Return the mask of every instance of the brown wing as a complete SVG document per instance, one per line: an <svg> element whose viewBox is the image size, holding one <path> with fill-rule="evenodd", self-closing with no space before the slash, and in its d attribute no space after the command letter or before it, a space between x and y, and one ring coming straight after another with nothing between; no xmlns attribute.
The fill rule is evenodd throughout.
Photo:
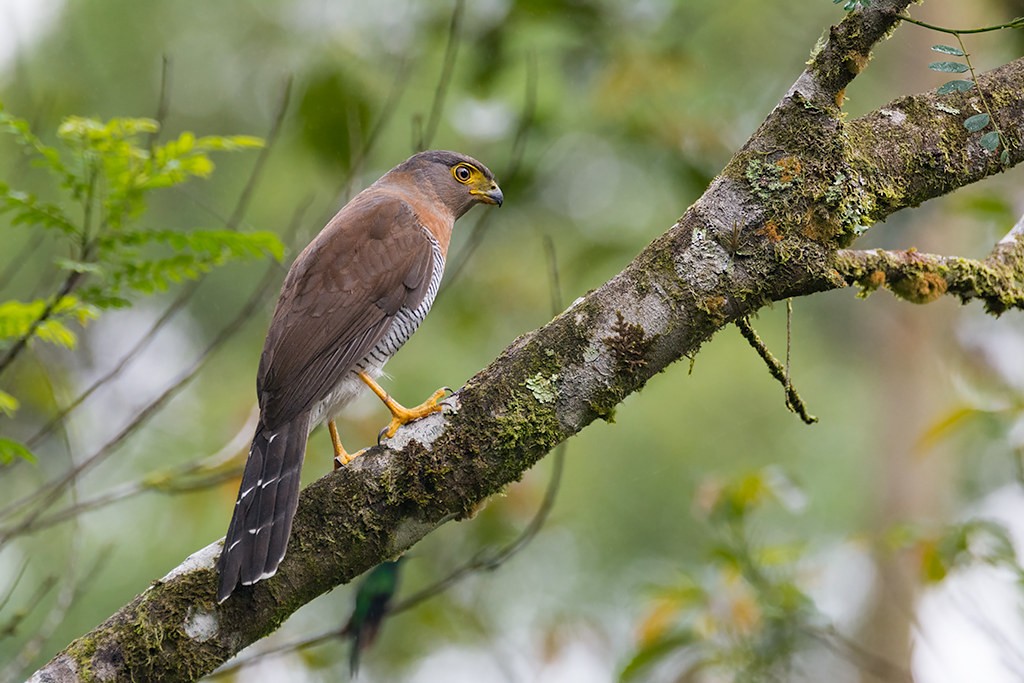
<svg viewBox="0 0 1024 683"><path fill-rule="evenodd" d="M342 209L300 255L288 273L267 335L256 383L264 423L270 430L306 411L325 396L385 336L396 313L402 308L416 308L426 295L434 265L431 245L414 211L403 201L386 193L364 192Z"/></svg>

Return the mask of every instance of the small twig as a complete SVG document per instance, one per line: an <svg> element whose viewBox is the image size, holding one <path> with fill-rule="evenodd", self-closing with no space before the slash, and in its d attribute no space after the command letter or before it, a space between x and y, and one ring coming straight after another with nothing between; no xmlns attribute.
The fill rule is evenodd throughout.
<svg viewBox="0 0 1024 683"><path fill-rule="evenodd" d="M254 408L250 417L228 442L214 453L169 469L150 472L139 479L122 484L91 498L73 504L49 515L41 516L24 531L30 533L76 517L84 513L152 491L171 494L194 491L217 485L240 475L243 463L230 464L232 459L240 453L245 452L258 419L258 409Z"/></svg>
<svg viewBox="0 0 1024 683"><path fill-rule="evenodd" d="M8 350L0 359L0 376L6 370L27 346L29 341L36 333L41 325L51 317L58 304L63 300L65 296L69 295L82 280L82 273L73 271L68 274L60 288L52 297L47 305L37 318L32 323L26 331Z"/></svg>
<svg viewBox="0 0 1024 683"><path fill-rule="evenodd" d="M226 223L226 227L230 230L235 230L247 212L253 192L259 181L272 149L276 146L289 105L293 81L290 75L286 80L280 96L280 101L269 131L265 139L265 144L259 152L249 175L247 182L237 200L233 211Z"/></svg>
<svg viewBox="0 0 1024 683"><path fill-rule="evenodd" d="M8 587L6 593L0 601L0 614L5 609L9 601L15 592L28 566L29 561L27 559L22 562L21 566L14 579ZM7 628L0 626L0 634L7 632ZM2 635L0 635L0 639L2 639Z"/></svg>
<svg viewBox="0 0 1024 683"><path fill-rule="evenodd" d="M971 29L954 29L938 26L914 19L906 15L900 14L899 19L918 26L935 31L953 35L966 34L974 34L1006 29L1017 29L1024 28L1024 17L1018 17L1006 23L998 25Z"/></svg>
<svg viewBox="0 0 1024 683"><path fill-rule="evenodd" d="M524 101L512 147L511 157L505 175L498 180L510 183L517 179L525 152L526 143L530 133L537 105L537 95L538 71L535 53L528 53ZM486 229L496 212L490 211L481 217L474 226L465 244L453 259L442 287L446 288L458 279L473 254L482 242Z"/></svg>
<svg viewBox="0 0 1024 683"><path fill-rule="evenodd" d="M35 591L26 603L27 607L20 609L4 624L0 625L0 640L15 635L19 627L25 619L31 613L31 608L39 604L47 593L58 584L58 576L52 575L47 577L37 586Z"/></svg>
<svg viewBox="0 0 1024 683"><path fill-rule="evenodd" d="M1004 152L1009 149L1008 143L1004 134L993 115L987 98L979 85L977 75L965 45L959 32L953 34L956 38L973 82L984 109L997 135Z"/></svg>
<svg viewBox="0 0 1024 683"><path fill-rule="evenodd" d="M368 135L364 138L356 154L351 157L348 170L336 195L347 199L350 192L350 188L359 171L369 156L379 137L391 120L406 89L410 73L408 57L403 57L399 63L394 76L390 78L392 85L376 120Z"/></svg>
<svg viewBox="0 0 1024 683"><path fill-rule="evenodd" d="M785 390L787 408L798 415L807 424L817 423L818 418L809 414L803 401L796 390L787 380L787 371L771 353L752 327L748 319L744 317L735 321L743 336L758 353L767 366L771 375L782 384Z"/></svg>
<svg viewBox="0 0 1024 683"><path fill-rule="evenodd" d="M456 0L449 24L448 36L442 69L436 88L430 113L420 141L420 147L415 151L422 151L431 145L436 134L444 107L448 89L453 76L456 58L461 37L461 24L464 7L464 0Z"/></svg>
<svg viewBox="0 0 1024 683"><path fill-rule="evenodd" d="M785 373L785 385L787 390L792 389L791 374L792 322L792 314L793 310L792 303L792 298L787 298L786 303L786 350Z"/></svg>
<svg viewBox="0 0 1024 683"><path fill-rule="evenodd" d="M163 129L169 110L171 85L171 76L172 66L170 57L164 53L161 60L161 78L157 106L153 119L157 122L158 126L156 130L149 134L148 143L151 152L152 152L159 138L160 134Z"/></svg>

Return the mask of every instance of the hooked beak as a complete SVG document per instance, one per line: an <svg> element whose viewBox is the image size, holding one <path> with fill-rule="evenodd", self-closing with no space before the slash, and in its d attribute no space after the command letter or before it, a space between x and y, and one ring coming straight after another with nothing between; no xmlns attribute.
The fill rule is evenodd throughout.
<svg viewBox="0 0 1024 683"><path fill-rule="evenodd" d="M489 189L485 190L479 190L475 189L470 191L471 194L478 198L479 201L490 204L496 205L500 207L503 203L503 193L496 183L492 183Z"/></svg>

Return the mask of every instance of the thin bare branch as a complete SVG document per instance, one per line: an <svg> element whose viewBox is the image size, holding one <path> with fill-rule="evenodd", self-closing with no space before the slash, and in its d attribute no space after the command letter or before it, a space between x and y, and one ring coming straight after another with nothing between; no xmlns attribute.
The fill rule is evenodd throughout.
<svg viewBox="0 0 1024 683"><path fill-rule="evenodd" d="M154 118L158 125L156 130L149 134L148 140L151 153L158 141L169 113L170 103L172 64L170 57L166 54L161 57L161 69L160 88Z"/></svg>
<svg viewBox="0 0 1024 683"><path fill-rule="evenodd" d="M442 70L437 83L429 117L418 144L416 151L423 151L431 145L438 129L445 104L447 93L453 76L456 58L461 40L461 26L465 0L456 0L450 20Z"/></svg>
<svg viewBox="0 0 1024 683"><path fill-rule="evenodd" d="M376 121L349 164L349 170L346 174L338 195L347 198L350 193L352 184L366 160L370 155L380 136L390 122L407 87L411 71L408 57L403 57L396 68L394 76L390 80L392 85L389 90Z"/></svg>
<svg viewBox="0 0 1024 683"><path fill-rule="evenodd" d="M535 117L537 104L538 72L536 54L531 51L527 56L524 100L514 138L508 166L500 180L505 183L511 183L517 179L525 153L526 145ZM447 288L457 281L486 234L486 230L496 212L486 212L475 224L464 245L452 260L447 270L443 288Z"/></svg>
<svg viewBox="0 0 1024 683"><path fill-rule="evenodd" d="M246 183L236 202L233 210L226 223L226 227L231 230L235 230L244 218L248 210L254 190L258 185L272 150L276 147L288 109L292 90L293 80L290 75L285 81L280 97L278 106L268 133L265 138L265 144L260 151L254 163Z"/></svg>
<svg viewBox="0 0 1024 683"><path fill-rule="evenodd" d="M805 424L815 424L819 418L809 414L802 399L791 383L788 376L788 343L787 347L787 363L785 367L778 361L766 346L752 326L747 318L740 318L735 322L743 336L762 359L768 368L771 375L784 386L786 407L792 412L796 413Z"/></svg>

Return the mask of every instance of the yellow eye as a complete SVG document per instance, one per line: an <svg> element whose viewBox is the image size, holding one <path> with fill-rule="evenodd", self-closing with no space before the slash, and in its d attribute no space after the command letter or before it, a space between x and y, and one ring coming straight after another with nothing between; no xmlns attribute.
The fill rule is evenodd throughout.
<svg viewBox="0 0 1024 683"><path fill-rule="evenodd" d="M456 180L464 184L469 183L473 176L475 169L467 164L461 163L452 168L452 173Z"/></svg>

